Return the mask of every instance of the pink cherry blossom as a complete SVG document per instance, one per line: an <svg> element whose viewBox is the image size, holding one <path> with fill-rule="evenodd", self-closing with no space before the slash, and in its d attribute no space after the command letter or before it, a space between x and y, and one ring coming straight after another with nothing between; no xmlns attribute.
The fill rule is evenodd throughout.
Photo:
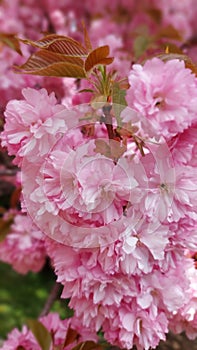
<svg viewBox="0 0 197 350"><path fill-rule="evenodd" d="M80 217L83 217L83 220L93 220L100 221L100 224L107 224L112 221L117 220L123 213L123 207L129 200L131 189L137 186L137 180L128 177L131 173L128 173L128 164L121 161L114 165L113 161L99 154L94 155L92 151L95 146L93 141L89 144L79 147L76 152L72 151L68 153L55 151L51 153L44 171L44 176L45 192L50 199L55 202L60 210L65 210L71 208L78 212ZM63 189L56 193L57 188ZM62 165L62 159L66 160ZM56 184L58 180L60 183ZM100 214L101 218L99 219Z"/></svg>
<svg viewBox="0 0 197 350"><path fill-rule="evenodd" d="M148 187L144 192L140 202L145 209L148 217L156 216L163 223L166 219L168 222L177 221L187 215L196 218L196 204L195 190L197 185L196 182L196 169L189 166L178 165L174 166L168 163L167 158L162 162L161 168L158 161L152 163L152 169L148 169L146 165L148 164L149 168L151 164L152 155L148 154L142 162L146 170L150 171L148 174ZM163 156L165 156L165 152L163 152Z"/></svg>
<svg viewBox="0 0 197 350"><path fill-rule="evenodd" d="M37 272L41 270L44 265L46 257L46 254L43 236L42 232L35 226L30 217L19 213L13 218L13 223L10 228L10 231L5 238L0 244L0 260L4 262L8 263L12 265L13 269L22 274L25 274L30 271ZM12 213L9 214L12 215Z"/></svg>
<svg viewBox="0 0 197 350"><path fill-rule="evenodd" d="M191 251L195 252L197 249L197 243L196 245L197 239L197 234L196 230L197 224L195 219L193 219L187 215L185 215L183 219L182 217L178 222L172 222L169 224L166 223L168 226L171 233L170 235L171 237L172 250L175 246L180 249L180 247L185 249L189 249Z"/></svg>
<svg viewBox="0 0 197 350"><path fill-rule="evenodd" d="M196 119L196 115L197 91L196 86L197 82L196 78L189 69L185 68L183 61L175 60L164 62L158 58L154 58L149 60L142 66L138 64L134 65L129 75L129 82L131 86L127 93L128 106L140 112L145 118L141 120L142 128L149 136L162 135L167 138L174 136L179 132L181 132L190 126L192 122Z"/></svg>
<svg viewBox="0 0 197 350"><path fill-rule="evenodd" d="M53 340L54 346L57 346L62 345L62 344L66 337L66 334L70 325L71 321L71 319L69 319L61 320L58 313L50 313L45 316L41 317L40 317L39 321L43 324L53 337L54 341Z"/></svg>
<svg viewBox="0 0 197 350"><path fill-rule="evenodd" d="M4 128L4 130L1 135L2 142L2 146L7 146L10 155L16 155L15 163L21 166L23 157L26 153L26 156L30 154L32 158L37 152L41 155L46 154L53 143L53 141L57 141L58 133L65 132L66 126L64 118L66 108L62 105L56 104L56 99L53 93L48 95L46 89L36 90L28 88L23 90L24 100L13 100L9 102L5 113L6 121ZM36 144L36 140L38 140L38 145Z"/></svg>
<svg viewBox="0 0 197 350"><path fill-rule="evenodd" d="M197 167L197 150L196 133L197 127L196 129L196 124L192 124L191 126L182 133L177 133L177 135L168 142L169 147L174 160L177 164L182 165L189 165L193 167Z"/></svg>
<svg viewBox="0 0 197 350"><path fill-rule="evenodd" d="M187 268L186 272L188 279L189 285L189 289L187 292L187 296L188 300L186 304L182 306L180 310L171 318L170 323L170 327L174 333L180 333L184 330L190 339L195 339L196 337L197 318L196 317L196 296L197 298L196 289L196 283L197 271L194 267L194 265L192 261L188 261L187 264Z"/></svg>
<svg viewBox="0 0 197 350"><path fill-rule="evenodd" d="M21 331L15 328L8 334L8 339L5 341L0 349L3 350L11 350L19 348L17 347L22 347L28 350L32 350L32 349L36 350L40 350L40 346L39 345L36 341L31 331L25 326L23 326Z"/></svg>

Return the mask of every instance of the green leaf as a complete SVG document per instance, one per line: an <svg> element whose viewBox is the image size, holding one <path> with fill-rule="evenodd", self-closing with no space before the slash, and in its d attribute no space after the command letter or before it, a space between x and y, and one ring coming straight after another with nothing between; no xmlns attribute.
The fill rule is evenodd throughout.
<svg viewBox="0 0 197 350"><path fill-rule="evenodd" d="M115 116L118 124L118 126L120 126L122 125L122 121L120 117L121 113L125 108L127 105L126 99L125 98L126 94L126 90L120 89L120 87L119 83L114 83L113 86L112 94L113 110Z"/></svg>
<svg viewBox="0 0 197 350"><path fill-rule="evenodd" d="M90 52L88 56L85 61L85 71L87 72L91 70L93 68L98 65L108 65L112 63L114 59L115 58L110 57L106 57L109 55L109 47L110 46L107 45L97 48Z"/></svg>
<svg viewBox="0 0 197 350"><path fill-rule="evenodd" d="M83 60L78 57L73 57L65 56L57 53L41 50L31 55L27 62L20 66L15 66L16 73L30 74L34 75L49 76L63 77L84 78L85 74L83 67Z"/></svg>
<svg viewBox="0 0 197 350"><path fill-rule="evenodd" d="M150 37L146 35L138 35L135 39L133 45L134 54L137 59L145 52L152 41Z"/></svg>
<svg viewBox="0 0 197 350"><path fill-rule="evenodd" d="M107 96L103 95L96 95L91 101L91 107L96 110L102 108L104 105L105 107L105 105L107 101Z"/></svg>
<svg viewBox="0 0 197 350"><path fill-rule="evenodd" d="M4 44L11 48L11 49L15 51L21 55L22 55L18 38L14 35L16 34L0 33L0 41Z"/></svg>
<svg viewBox="0 0 197 350"><path fill-rule="evenodd" d="M42 49L74 57L86 57L88 53L87 49L80 43L77 41L69 37L63 36L62 35L50 34L37 41L34 41L26 39L20 39L23 43Z"/></svg>
<svg viewBox="0 0 197 350"><path fill-rule="evenodd" d="M30 320L27 321L28 326L34 335L40 346L42 350L50 350L50 349L52 342L52 337L51 335L44 325L40 322L39 321L30 319Z"/></svg>

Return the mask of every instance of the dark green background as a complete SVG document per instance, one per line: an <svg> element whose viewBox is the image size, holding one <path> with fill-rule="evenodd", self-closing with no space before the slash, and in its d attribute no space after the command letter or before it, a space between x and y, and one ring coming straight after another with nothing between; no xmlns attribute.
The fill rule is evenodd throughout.
<svg viewBox="0 0 197 350"><path fill-rule="evenodd" d="M42 271L38 273L29 273L24 276L17 273L8 265L0 262L0 339L5 338L7 333L15 327L20 327L25 323L28 318L37 318L41 312L45 304L47 298L55 282L55 277L52 271L47 264ZM64 300L56 300L53 305L51 310L59 313L62 318L68 317L72 315L71 309L70 311L67 305L68 301Z"/></svg>

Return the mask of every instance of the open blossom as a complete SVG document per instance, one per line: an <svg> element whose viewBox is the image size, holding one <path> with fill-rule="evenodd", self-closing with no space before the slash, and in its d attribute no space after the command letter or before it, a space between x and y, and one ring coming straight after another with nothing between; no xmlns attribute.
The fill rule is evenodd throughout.
<svg viewBox="0 0 197 350"><path fill-rule="evenodd" d="M128 106L140 112L143 117L141 121L142 129L148 136L162 135L167 138L169 138L186 129L196 120L197 90L197 80L194 74L192 74L190 69L185 68L184 62L176 59L164 62L158 58L147 60L143 67L141 64L135 64L130 72L129 77L130 88L127 93L127 98ZM129 115L127 118L129 122Z"/></svg>
<svg viewBox="0 0 197 350"><path fill-rule="evenodd" d="M134 170L135 162L133 166L125 159L120 159L116 164L110 159L100 154L94 153L95 145L93 140L88 140L82 138L83 142L75 150L69 146L69 142L74 142L76 148L75 138L68 139L66 134L50 153L38 171L32 175L31 165L28 163L23 165L23 176L24 194L26 205L31 215L42 230L48 235L67 244L72 245L86 246L104 244L119 236L118 222L124 222L126 219L124 215L124 207L128 202L134 204L136 200L136 192L138 183L135 177Z"/></svg>
<svg viewBox="0 0 197 350"><path fill-rule="evenodd" d="M45 192L48 198L57 205L58 209L62 211L62 215L66 214L66 210L72 209L74 217L78 214L80 221L80 216L85 221L95 220L99 225L107 224L119 218L123 213L123 206L127 204L131 196L130 191L137 186L137 182L132 176L132 172L126 162L120 160L115 166L113 161L99 154L94 154L93 150L95 147L94 141L78 147L76 151L64 152L63 150L51 152L47 163L44 170L44 186ZM70 219L72 216L72 212L70 212ZM64 163L61 162L64 158Z"/></svg>
<svg viewBox="0 0 197 350"><path fill-rule="evenodd" d="M197 251L197 224L196 220L188 216L190 215L186 215L182 218L180 218L180 220L176 222L174 221L170 223L171 224L167 223L165 224L169 227L171 239L170 239L172 246L172 251L175 246L180 250L180 247L185 249L186 251L189 250L195 252Z"/></svg>
<svg viewBox="0 0 197 350"><path fill-rule="evenodd" d="M189 286L187 293L187 297L188 299L187 303L180 308L178 312L172 317L170 321L170 325L169 325L171 330L176 333L180 333L184 331L190 339L196 339L197 319L196 309L197 291L196 293L197 287L197 271L194 267L194 263L191 261L187 261L187 268L186 273L188 278Z"/></svg>
<svg viewBox="0 0 197 350"><path fill-rule="evenodd" d="M27 350L32 350L32 349L36 350L40 350L40 346L39 345L36 341L31 331L25 326L23 326L21 331L15 328L8 334L8 338L7 339L0 348L2 350L11 350L16 349L21 347Z"/></svg>
<svg viewBox="0 0 197 350"><path fill-rule="evenodd" d="M150 161L153 157L149 153L142 161L142 165L143 163L147 172L148 169L148 187L142 195L140 203L146 212L146 215L151 218L156 217L162 222L166 221L168 222L177 221L181 218L184 218L186 215L196 219L197 211L196 212L197 205L195 191L197 187L196 176L196 168L189 166L179 165L167 164L167 158L162 163L162 167L160 167L158 162L152 162ZM162 156L166 156L164 152Z"/></svg>
<svg viewBox="0 0 197 350"><path fill-rule="evenodd" d="M8 103L5 115L6 121L4 129L1 135L2 145L7 147L10 155L16 155L15 163L20 166L24 155L31 155L31 160L33 161L32 157L39 154L42 155L46 154L51 146L58 138L58 133L64 132L66 128L64 117L65 115L65 107L56 103L56 98L52 92L49 96L45 89L37 90L27 88L23 90L24 100L12 100Z"/></svg>
<svg viewBox="0 0 197 350"><path fill-rule="evenodd" d="M188 165L193 167L197 167L197 144L196 137L197 127L196 123L195 123L181 133L178 133L175 137L170 140L169 139L168 145L175 163L179 164L180 165Z"/></svg>
<svg viewBox="0 0 197 350"><path fill-rule="evenodd" d="M0 260L9 264L12 265L13 269L22 274L25 274L30 271L37 272L41 270L44 265L46 258L46 253L43 236L42 232L38 229L32 221L31 218L26 215L21 214L17 214L14 218L13 223L10 228L10 231L5 238L0 244Z"/></svg>
<svg viewBox="0 0 197 350"><path fill-rule="evenodd" d="M40 318L40 321L46 328L52 335L53 333L54 341L54 345L59 346L57 345L61 345L66 336L67 331L69 327L70 321L69 319L63 320L62 321L57 313L49 313L49 314Z"/></svg>

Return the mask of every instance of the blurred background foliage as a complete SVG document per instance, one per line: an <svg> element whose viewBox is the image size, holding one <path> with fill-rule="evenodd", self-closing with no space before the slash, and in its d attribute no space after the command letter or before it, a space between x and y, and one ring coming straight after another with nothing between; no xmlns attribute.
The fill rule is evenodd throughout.
<svg viewBox="0 0 197 350"><path fill-rule="evenodd" d="M29 273L24 276L17 273L8 265L0 262L0 339L6 338L6 334L11 331L15 327L21 328L21 326L26 323L27 318L37 318L40 314L45 305L47 299L55 283L55 277L52 270L48 264L46 264L42 271L38 273ZM62 319L71 316L72 312L68 307L68 300L56 300L52 306L51 311L57 311Z"/></svg>

